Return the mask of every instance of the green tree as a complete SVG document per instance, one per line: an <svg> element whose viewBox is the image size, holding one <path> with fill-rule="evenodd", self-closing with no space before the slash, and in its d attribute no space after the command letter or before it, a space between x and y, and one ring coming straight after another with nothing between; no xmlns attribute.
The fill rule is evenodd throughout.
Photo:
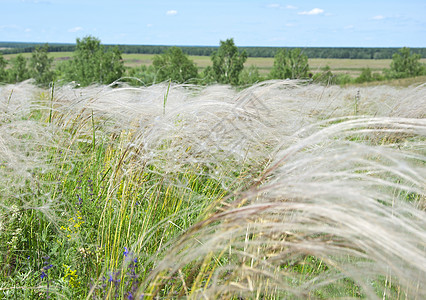
<svg viewBox="0 0 426 300"><path fill-rule="evenodd" d="M247 53L244 51L240 53L234 43L232 38L225 41L220 41L220 46L218 50L213 52L211 59L213 63L212 70L213 77L217 82L226 84L239 85L239 76L244 67L244 63L246 62L247 58Z"/></svg>
<svg viewBox="0 0 426 300"><path fill-rule="evenodd" d="M389 76L393 78L397 78L412 77L421 75L424 71L424 66L420 62L421 55L417 54L411 54L409 48L405 47L400 49L398 53L393 54L390 70L388 73Z"/></svg>
<svg viewBox="0 0 426 300"><path fill-rule="evenodd" d="M82 39L77 38L76 43L76 49L73 55L73 59L60 68L60 70L64 75L65 80L78 82L80 85L85 86L95 83L108 84L122 77L124 70L124 65L121 54L117 47L112 50L106 51L98 38L88 36Z"/></svg>
<svg viewBox="0 0 426 300"><path fill-rule="evenodd" d="M101 71L102 63L102 56L103 50L100 43L99 39L89 36L81 40L77 37L76 44L76 50L74 51L73 58L70 64L71 64L67 78L71 81L75 81L80 83L81 85L86 86L96 82L102 83L101 79L102 77Z"/></svg>
<svg viewBox="0 0 426 300"><path fill-rule="evenodd" d="M7 74L6 70L7 62L4 58L2 54L0 52L0 83L3 82L7 81Z"/></svg>
<svg viewBox="0 0 426 300"><path fill-rule="evenodd" d="M122 77L125 71L124 66L124 62L122 58L122 53L116 45L114 48L108 51L103 53L103 58L102 70L101 83L105 83L108 84L113 82Z"/></svg>
<svg viewBox="0 0 426 300"><path fill-rule="evenodd" d="M37 84L43 85L47 85L53 81L54 77L54 72L50 69L52 68L53 58L48 58L48 45L46 44L42 47L38 47L32 52L32 56L29 61L30 69L30 73L31 77L35 79Z"/></svg>
<svg viewBox="0 0 426 300"><path fill-rule="evenodd" d="M197 68L194 62L189 59L182 51L181 48L175 47L171 47L163 54L155 56L153 60L153 65L155 69L156 75L156 81L160 81L171 80L175 82L182 83L186 82L191 79L197 78L198 72Z"/></svg>
<svg viewBox="0 0 426 300"><path fill-rule="evenodd" d="M295 79L304 78L308 77L309 64L308 63L308 57L302 53L300 49L296 48L288 51L284 49L279 50L275 56L274 65L269 76L274 79L288 79L286 78Z"/></svg>
<svg viewBox="0 0 426 300"><path fill-rule="evenodd" d="M25 58L22 54L18 54L12 61L12 65L11 68L8 72L9 82L20 82L30 78L30 74L28 69L27 66L27 62Z"/></svg>

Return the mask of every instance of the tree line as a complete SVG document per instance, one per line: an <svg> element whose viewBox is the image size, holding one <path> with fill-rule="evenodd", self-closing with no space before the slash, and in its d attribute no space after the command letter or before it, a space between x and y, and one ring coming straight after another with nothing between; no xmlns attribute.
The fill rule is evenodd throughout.
<svg viewBox="0 0 426 300"><path fill-rule="evenodd" d="M408 48L402 48L392 55L392 61L389 69L384 70L383 74L374 73L368 68L364 69L358 78L353 79L347 75L334 75L328 67L321 72L312 75L309 68L308 57L304 51L298 48L279 48L274 55L274 65L269 75L261 76L256 66L244 67L248 54L246 49L237 47L232 38L225 41L220 41L220 45L210 54L212 65L199 72L196 65L180 47L169 47L163 53L155 55L151 66L143 66L125 69L121 51L119 46L109 47L102 45L100 39L90 36L81 39L77 38L75 49L71 60L62 62L53 70L53 58L49 57L49 45L38 46L32 52L31 58L27 61L22 54L17 55L9 64L0 53L0 83L14 83L33 78L37 84L46 86L52 82L74 82L80 86L86 86L92 84L110 84L118 80L127 82L132 85L147 85L165 81L171 81L179 83L209 84L213 83L230 84L235 86L242 85L247 85L270 79L309 79L316 82L331 84L343 84L353 82L361 82L426 75L426 68L420 61L421 55L413 52Z"/></svg>
<svg viewBox="0 0 426 300"><path fill-rule="evenodd" d="M374 48L352 47L306 47L301 49L303 53L309 58L330 58L353 59L391 59L394 54L398 52L399 48L382 48L378 47ZM174 46L156 45L104 45L105 49L118 47L121 52L128 54L132 53L139 54L162 54ZM0 42L0 53L5 54L32 53L35 49L44 46L36 43ZM248 57L274 57L277 52L282 49L290 51L298 47L239 47L240 50L246 52ZM200 56L211 56L214 52L218 50L218 46L180 46L184 54ZM48 52L72 52L76 50L77 44L56 43L48 44ZM419 54L422 58L426 58L426 48L410 48L412 53Z"/></svg>

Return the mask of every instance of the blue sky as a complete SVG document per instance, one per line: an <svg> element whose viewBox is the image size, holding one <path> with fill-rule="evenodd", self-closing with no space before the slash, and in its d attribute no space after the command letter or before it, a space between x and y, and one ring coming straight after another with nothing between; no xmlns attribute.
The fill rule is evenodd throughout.
<svg viewBox="0 0 426 300"><path fill-rule="evenodd" d="M91 35L99 38L105 44L183 45L218 45L219 41L233 37L237 46L356 47L426 47L426 0L397 1L393 0L311 1L281 0L262 1L258 0L172 1L156 0L152 1L136 0L123 0L119 1L97 0L0 0L0 41L43 42L55 42L74 43L77 37Z"/></svg>

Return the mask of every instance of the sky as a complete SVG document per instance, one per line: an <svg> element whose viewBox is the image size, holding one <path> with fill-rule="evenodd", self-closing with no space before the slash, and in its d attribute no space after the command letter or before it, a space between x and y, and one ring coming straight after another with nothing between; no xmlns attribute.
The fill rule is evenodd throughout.
<svg viewBox="0 0 426 300"><path fill-rule="evenodd" d="M217 0L213 1L177 0L156 0L150 1L136 0L0 0L0 41L55 43L75 43L76 39L90 35L99 38L103 44L116 44L198 46L218 46L221 40L232 38L237 46L312 47L426 47L426 0L420 0L350 0L307 1L299 0Z"/></svg>

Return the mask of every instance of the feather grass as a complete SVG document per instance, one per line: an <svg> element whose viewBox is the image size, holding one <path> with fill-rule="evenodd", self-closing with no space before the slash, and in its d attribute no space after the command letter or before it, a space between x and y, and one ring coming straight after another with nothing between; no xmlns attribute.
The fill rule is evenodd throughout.
<svg viewBox="0 0 426 300"><path fill-rule="evenodd" d="M12 239L14 230L20 226L10 216L23 209L31 212L40 211L49 218L36 226L46 231L52 222L57 229L52 234L61 241L59 261L77 264L78 256L85 252L85 269L95 281L91 288L72 288L60 292L72 297L90 296L109 298L127 295L122 248L128 247L139 260L138 293L148 298L162 297L215 298L328 298L332 297L405 298L422 298L426 297L425 224L425 108L422 104L426 91L424 86L401 89L386 87L346 88L311 85L301 81L267 81L238 92L227 86L204 87L164 83L143 88L96 86L76 89L70 86L55 87L54 94L34 87L31 82L0 87L0 180L2 216L7 216L2 225L3 235ZM87 230L72 229L68 239L58 228L70 220ZM98 291L104 275L121 270L106 286L106 292ZM10 266L11 247L6 245L2 249ZM74 221L81 214L88 225ZM45 245L44 252L54 246ZM77 198L85 202L76 205Z"/></svg>

